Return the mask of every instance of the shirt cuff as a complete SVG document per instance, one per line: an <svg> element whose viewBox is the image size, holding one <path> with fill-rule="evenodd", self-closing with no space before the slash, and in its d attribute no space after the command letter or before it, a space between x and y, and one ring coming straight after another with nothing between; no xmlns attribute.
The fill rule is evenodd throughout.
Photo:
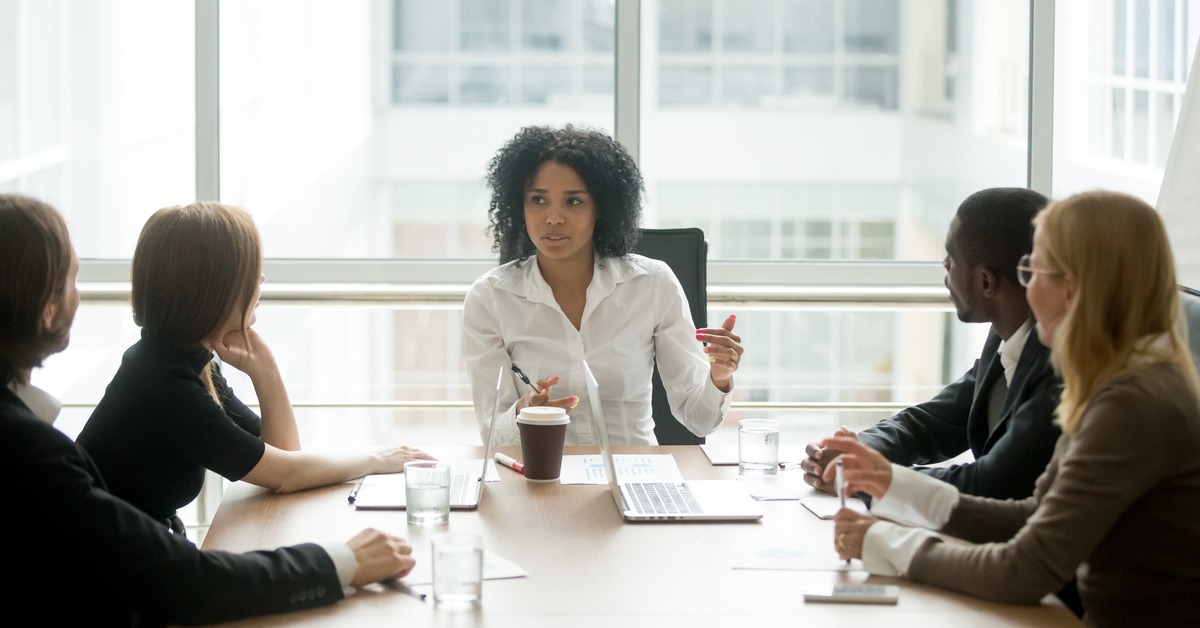
<svg viewBox="0 0 1200 628"><path fill-rule="evenodd" d="M723 418L729 411L731 409L734 387L732 379L729 392L723 392L712 383L710 375L708 378L710 387L719 395L719 412Z"/></svg>
<svg viewBox="0 0 1200 628"><path fill-rule="evenodd" d="M958 489L952 485L909 468L892 464L893 475L890 486L885 494L871 503L871 514L935 530L940 529L948 520L952 512L959 502L960 495Z"/></svg>
<svg viewBox="0 0 1200 628"><path fill-rule="evenodd" d="M319 543L318 545L325 550L335 565L337 575L344 592L348 596L354 594L354 589L351 585L357 569L357 562L352 549L346 543Z"/></svg>
<svg viewBox="0 0 1200 628"><path fill-rule="evenodd" d="M924 529L902 526L885 521L878 521L869 527L863 541L862 556L863 569L874 575L893 577L906 577L910 563L917 552L930 538L938 538L936 533Z"/></svg>

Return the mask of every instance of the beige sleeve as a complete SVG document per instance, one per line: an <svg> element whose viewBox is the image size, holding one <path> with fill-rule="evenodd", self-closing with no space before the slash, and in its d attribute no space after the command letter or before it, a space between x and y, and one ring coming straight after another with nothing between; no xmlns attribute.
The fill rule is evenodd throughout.
<svg viewBox="0 0 1200 628"><path fill-rule="evenodd" d="M1077 567L1089 557L1120 516L1161 477L1162 471L1149 454L1161 443L1146 434L1150 400L1136 385L1115 384L1095 395L1076 433L1060 442L1058 450L1029 505L1037 504L1025 525L1003 542L980 544L929 542L915 555L908 569L911 579L1002 602L1033 604L1071 579ZM1015 526L1027 504L1022 502L972 499L963 499L944 531L977 529L971 536L998 539Z"/></svg>

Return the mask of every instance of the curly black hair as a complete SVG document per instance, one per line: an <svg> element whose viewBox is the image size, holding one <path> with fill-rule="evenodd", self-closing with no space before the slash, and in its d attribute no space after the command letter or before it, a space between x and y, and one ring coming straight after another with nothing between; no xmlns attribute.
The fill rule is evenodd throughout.
<svg viewBox="0 0 1200 628"><path fill-rule="evenodd" d="M551 161L571 167L582 179L595 202L597 215L593 235L593 248L600 257L620 257L630 253L637 241L642 208L643 179L634 160L617 141L603 132L567 125L559 130L545 125L524 127L494 155L488 166L487 182L492 192L488 213L493 242L492 251L499 253L501 262L526 258L537 251L528 235L524 215L524 200L526 189L540 164Z"/></svg>

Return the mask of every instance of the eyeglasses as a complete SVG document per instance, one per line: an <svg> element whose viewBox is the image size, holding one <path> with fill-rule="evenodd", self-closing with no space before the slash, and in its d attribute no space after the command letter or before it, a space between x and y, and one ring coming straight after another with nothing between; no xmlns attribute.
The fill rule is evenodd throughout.
<svg viewBox="0 0 1200 628"><path fill-rule="evenodd" d="M1059 275L1059 272L1043 269L1037 269L1031 266L1030 254L1025 254L1019 260L1017 266L1017 275L1019 283L1023 287L1028 287L1036 273L1041 273L1051 275Z"/></svg>

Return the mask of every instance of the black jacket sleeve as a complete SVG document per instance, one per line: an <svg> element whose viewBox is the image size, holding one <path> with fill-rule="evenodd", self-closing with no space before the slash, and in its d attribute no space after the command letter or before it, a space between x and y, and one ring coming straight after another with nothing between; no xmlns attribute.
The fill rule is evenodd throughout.
<svg viewBox="0 0 1200 628"><path fill-rule="evenodd" d="M41 599L47 588L71 587L71 602L37 610L48 625L145 625L206 623L327 605L344 597L333 561L321 547L311 544L243 554L200 551L193 543L169 532L163 524L108 493L88 456L65 435L34 417L7 389L0 389L0 485L9 502L18 506L3 518L3 538L21 540L30 550L16 571L14 599Z"/></svg>
<svg viewBox="0 0 1200 628"><path fill-rule="evenodd" d="M963 493L996 498L1024 498L1032 494L1035 481L1048 464L1061 431L1053 420L1061 385L1049 361L1049 350L1031 336L1022 353L1007 396L1002 420L990 435L987 428L987 395L982 379L989 369L998 368L1000 337L993 331L989 335L980 358L960 379L949 385L929 401L904 410L859 434L861 440L896 464L908 466L937 464L972 449L976 459L969 463L936 467L917 467L919 471L953 484Z"/></svg>

